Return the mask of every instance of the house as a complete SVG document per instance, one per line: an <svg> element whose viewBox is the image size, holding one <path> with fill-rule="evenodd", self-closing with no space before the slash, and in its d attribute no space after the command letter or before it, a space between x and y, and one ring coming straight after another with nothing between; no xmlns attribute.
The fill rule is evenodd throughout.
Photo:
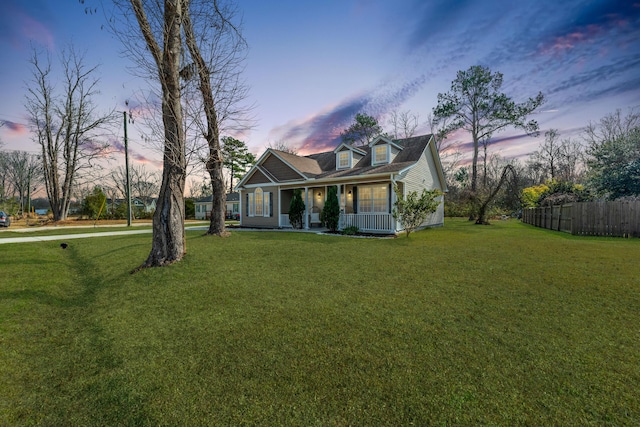
<svg viewBox="0 0 640 427"><path fill-rule="evenodd" d="M304 217L304 228L320 225L320 215L330 186L336 186L341 210L339 228L355 226L361 231L377 233L395 233L403 230L403 226L392 217L392 209L397 197L392 187L397 184L404 195L412 191L421 193L423 189L446 191L445 178L433 135L425 135L401 140L393 140L379 136L367 146L357 147L344 143L331 151L304 156L296 155L269 148L236 186L240 196L241 226L265 228L284 228L291 227L288 216L290 203L295 189L301 189L306 209ZM442 202L436 211L421 226L443 225L444 220L444 207Z"/></svg>
<svg viewBox="0 0 640 427"><path fill-rule="evenodd" d="M239 219L240 209L240 204L239 193L235 192L226 194L225 219ZM212 206L212 196L206 196L195 200L195 219L209 219L211 214Z"/></svg>

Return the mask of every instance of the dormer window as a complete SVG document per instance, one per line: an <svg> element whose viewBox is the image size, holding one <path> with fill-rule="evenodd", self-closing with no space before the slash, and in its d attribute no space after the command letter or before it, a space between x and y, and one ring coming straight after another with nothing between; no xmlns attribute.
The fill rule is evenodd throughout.
<svg viewBox="0 0 640 427"><path fill-rule="evenodd" d="M388 163L388 145L384 144L380 144L382 145L378 145L374 146L374 164L379 164Z"/></svg>
<svg viewBox="0 0 640 427"><path fill-rule="evenodd" d="M350 168L351 166L351 152L347 150L343 151L341 151L337 153L338 158L337 161L337 168L339 169Z"/></svg>

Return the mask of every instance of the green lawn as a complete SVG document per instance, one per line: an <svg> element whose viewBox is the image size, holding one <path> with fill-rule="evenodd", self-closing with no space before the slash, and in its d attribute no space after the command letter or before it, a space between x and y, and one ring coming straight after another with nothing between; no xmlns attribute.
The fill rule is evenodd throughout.
<svg viewBox="0 0 640 427"><path fill-rule="evenodd" d="M446 226L392 239L361 239L300 233L238 232L223 240L188 231L188 255L177 265L129 274L149 253L151 235L139 235L72 240L64 251L57 242L0 245L0 425L94 426L131 425L263 425L322 426L371 425L640 425L640 240L576 237L526 226L510 219L487 227L447 218Z"/></svg>

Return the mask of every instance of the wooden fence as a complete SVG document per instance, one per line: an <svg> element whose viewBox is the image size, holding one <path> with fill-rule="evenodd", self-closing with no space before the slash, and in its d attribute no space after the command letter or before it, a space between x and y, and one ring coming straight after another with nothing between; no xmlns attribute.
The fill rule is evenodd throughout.
<svg viewBox="0 0 640 427"><path fill-rule="evenodd" d="M522 222L544 228L566 232L576 235L609 236L622 237L640 237L640 201L622 201L620 202L593 202L573 203L549 207L529 208L523 210Z"/></svg>

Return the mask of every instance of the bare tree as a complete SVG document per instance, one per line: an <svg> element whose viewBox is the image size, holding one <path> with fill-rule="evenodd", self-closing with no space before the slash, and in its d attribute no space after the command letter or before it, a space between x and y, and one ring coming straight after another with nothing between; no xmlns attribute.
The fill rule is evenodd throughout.
<svg viewBox="0 0 640 427"><path fill-rule="evenodd" d="M181 94L180 75L182 51L181 26L184 17L188 12L188 0L165 0L162 6L159 2L139 0L122 1L114 1L120 9L126 28L138 28L137 36L116 31L125 45L127 54L137 65L137 72L160 84L161 94L163 157L163 168L162 181L155 213L153 219L153 235L151 252L140 268L168 265L182 259L186 251L186 241L184 231L185 212L184 207L184 193L186 176L185 132L183 121L183 111ZM135 24L130 20L135 16Z"/></svg>
<svg viewBox="0 0 640 427"><path fill-rule="evenodd" d="M285 152L291 154L296 155L298 154L298 150L294 147L288 144L285 140L280 140L273 142L269 142L266 147L266 148L270 148L276 150Z"/></svg>
<svg viewBox="0 0 640 427"><path fill-rule="evenodd" d="M202 2L192 2L189 11L183 18L185 42L192 62L186 67L186 73L196 75L204 112L205 124L201 129L208 146L208 153L205 164L211 179L213 194L210 224L207 234L223 236L225 232L225 185L223 173L224 161L220 141L221 123L237 118L243 114L232 107L237 105L237 99L243 97L246 91L240 80L240 76L246 43L238 26L232 22L237 12L230 3L222 4L218 0L213 0L213 4Z"/></svg>
<svg viewBox="0 0 640 427"><path fill-rule="evenodd" d="M419 114L407 110L400 112L397 110L392 110L388 119L388 125L391 130L391 137L394 139L404 139L413 137L419 125Z"/></svg>
<svg viewBox="0 0 640 427"><path fill-rule="evenodd" d="M70 47L61 53L60 62L63 69L63 78L62 93L58 93L52 80L52 69L49 53L43 61L40 54L35 48L30 61L32 68L32 79L29 83L25 106L29 114L30 126L41 149L44 182L55 221L67 218L72 195L82 170L89 170L96 167L95 159L105 154L108 144L100 140L106 127L114 118L113 112L99 114L93 100L98 93L98 79L94 77L97 72L97 67L86 67L83 56Z"/></svg>
<svg viewBox="0 0 640 427"><path fill-rule="evenodd" d="M147 169L143 163L139 165L132 165L130 168L130 177L131 197L136 198L143 202L146 208L151 206L153 199L158 195L162 178L158 172ZM112 170L110 175L113 189L116 189L118 194L126 198L126 169L121 166Z"/></svg>
<svg viewBox="0 0 640 427"><path fill-rule="evenodd" d="M18 196L20 214L24 214L25 208L29 211L29 207L25 206L27 199L31 193L36 191L41 180L42 167L42 163L39 156L22 151L15 151L6 153L4 163L1 167L6 173L7 181L13 189L12 193Z"/></svg>

